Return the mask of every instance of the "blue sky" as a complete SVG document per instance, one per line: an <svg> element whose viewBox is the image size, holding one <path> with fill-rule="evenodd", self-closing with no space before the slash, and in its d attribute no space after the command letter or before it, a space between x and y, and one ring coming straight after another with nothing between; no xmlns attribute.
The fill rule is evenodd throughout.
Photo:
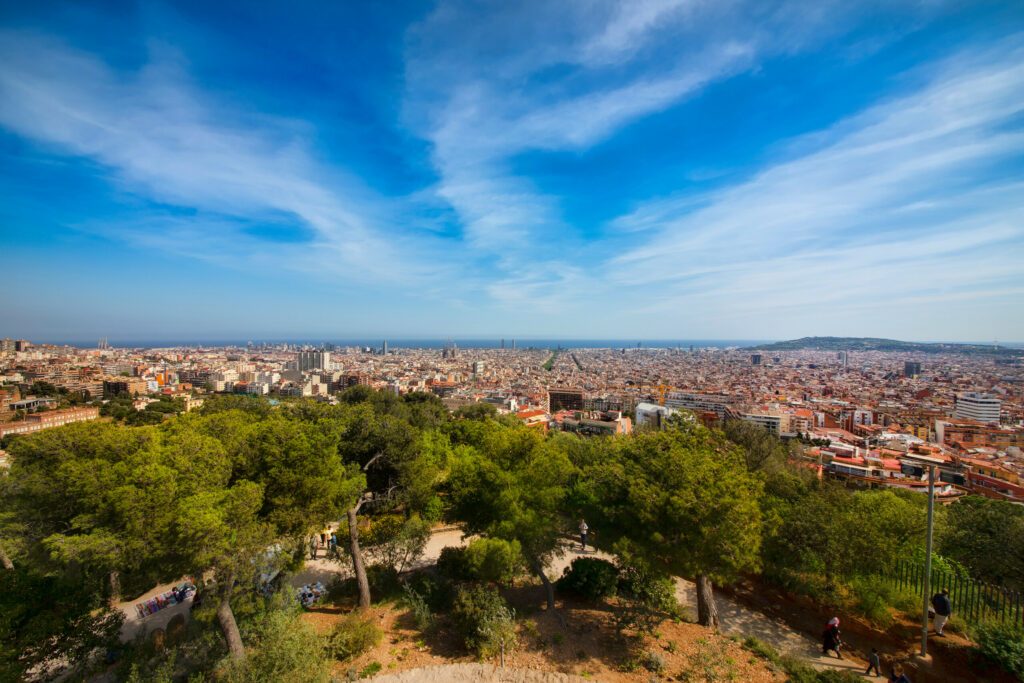
<svg viewBox="0 0 1024 683"><path fill-rule="evenodd" d="M1017 2L783 2L715 0L578 2L49 3L0 2L0 240L6 277L0 300L0 334L46 340L406 336L761 339L829 335L959 340L1024 340L1024 4Z"/></svg>

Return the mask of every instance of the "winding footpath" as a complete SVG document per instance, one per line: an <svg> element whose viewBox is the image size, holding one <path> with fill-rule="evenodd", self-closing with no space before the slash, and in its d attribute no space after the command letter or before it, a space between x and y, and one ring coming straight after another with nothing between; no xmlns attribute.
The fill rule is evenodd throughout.
<svg viewBox="0 0 1024 683"><path fill-rule="evenodd" d="M715 597L723 634L745 637L753 636L770 645L779 652L798 656L820 669L845 669L858 673L865 671L866 663L858 659L847 658L842 660L821 655L820 642L794 630L781 621L747 608L717 591ZM119 605L126 617L121 640L130 640L143 630L148 633L158 627L164 627L173 614L187 612L192 600L139 620L133 605L149 596L168 590L170 586L160 586L132 602ZM327 560L322 549L317 559L307 559L303 570L289 578L290 585L296 587L319 581L326 586L336 577L345 577L351 574L349 558L343 552L341 561ZM418 566L435 564L443 548L465 546L469 541L459 529L450 527L435 531L428 543ZM552 562L547 575L553 579L558 578L576 557L585 556L611 560L612 556L589 549L584 553L580 552L578 545L567 540L563 546L564 552ZM693 614L697 613L695 584L687 580L676 578L676 595L679 602Z"/></svg>

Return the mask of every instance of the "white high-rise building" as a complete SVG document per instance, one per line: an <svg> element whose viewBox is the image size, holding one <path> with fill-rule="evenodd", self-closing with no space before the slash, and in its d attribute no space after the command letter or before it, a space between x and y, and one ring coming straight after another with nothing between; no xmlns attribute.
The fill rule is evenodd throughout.
<svg viewBox="0 0 1024 683"><path fill-rule="evenodd" d="M972 392L957 393L954 414L956 418L974 420L985 423L998 423L1000 419L1001 401L997 398L987 394Z"/></svg>
<svg viewBox="0 0 1024 683"><path fill-rule="evenodd" d="M330 364L330 352L326 351L299 351L297 359L297 370L303 371L316 370L320 370L328 368Z"/></svg>

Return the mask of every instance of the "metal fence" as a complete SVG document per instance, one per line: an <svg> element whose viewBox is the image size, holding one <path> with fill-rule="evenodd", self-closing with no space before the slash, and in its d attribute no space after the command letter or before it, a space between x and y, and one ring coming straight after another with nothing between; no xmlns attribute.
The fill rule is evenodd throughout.
<svg viewBox="0 0 1024 683"><path fill-rule="evenodd" d="M933 567L930 583L930 591L933 595L945 588L949 590L954 612L969 621L997 620L1021 626L1024 607L1024 596L1018 591L952 574ZM909 589L921 595L924 588L925 571L921 563L909 561L898 561L894 567L894 571L889 576L900 588Z"/></svg>

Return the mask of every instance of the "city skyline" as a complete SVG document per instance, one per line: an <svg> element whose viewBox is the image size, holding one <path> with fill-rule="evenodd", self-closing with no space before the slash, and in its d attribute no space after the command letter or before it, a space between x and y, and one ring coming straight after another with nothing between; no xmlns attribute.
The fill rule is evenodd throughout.
<svg viewBox="0 0 1024 683"><path fill-rule="evenodd" d="M824 335L963 342L1024 340L1024 8L1013 2L860 4L744 3L666 2L484 5L456 3L281 8L116 2L88 9L75 3L2 7L0 18L0 227L9 281L0 300L0 335L46 340L186 339L387 338L762 340Z"/></svg>

